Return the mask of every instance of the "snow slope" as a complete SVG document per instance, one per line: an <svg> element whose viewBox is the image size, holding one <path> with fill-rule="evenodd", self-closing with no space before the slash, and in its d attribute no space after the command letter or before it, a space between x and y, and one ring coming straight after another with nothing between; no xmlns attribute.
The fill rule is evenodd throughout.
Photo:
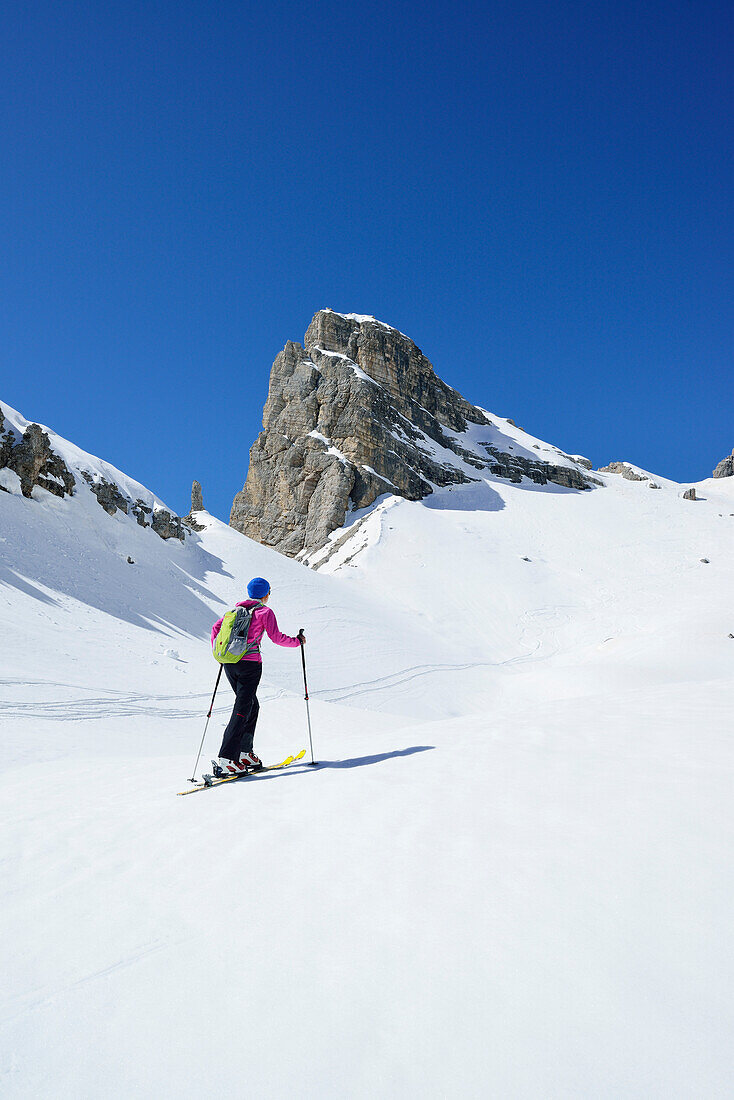
<svg viewBox="0 0 734 1100"><path fill-rule="evenodd" d="M139 499L154 509L166 508L163 502L145 487L109 463L83 450L42 424L41 429L48 434L51 448L64 462L76 479L76 495L83 497L91 492L80 475L83 470L92 475L93 480L98 482L103 479L116 485L132 501ZM32 422L27 420L18 412L3 402L1 406L4 417L6 428L10 427L19 439ZM0 483L6 490L17 495L19 491L19 480L13 472L2 470ZM46 495L43 489L35 489L35 496L44 500Z"/></svg>
<svg viewBox="0 0 734 1100"><path fill-rule="evenodd" d="M732 1094L731 844L734 478L699 483L697 503L681 500L682 487L657 477L661 490L601 474L605 487L588 493L487 479L413 503L386 496L319 573L278 555L201 512L202 534L165 542L124 515L107 516L87 490L63 501L37 489L32 500L0 492L3 757L0 772L2 846L0 1092L7 1097L596 1097L723 1097ZM255 574L269 577L281 629L306 628L316 769L301 767L177 799L194 764L216 673L208 648L208 628ZM256 749L269 761L307 745L299 654L267 647ZM216 752L232 695L220 688L205 747L205 761Z"/></svg>

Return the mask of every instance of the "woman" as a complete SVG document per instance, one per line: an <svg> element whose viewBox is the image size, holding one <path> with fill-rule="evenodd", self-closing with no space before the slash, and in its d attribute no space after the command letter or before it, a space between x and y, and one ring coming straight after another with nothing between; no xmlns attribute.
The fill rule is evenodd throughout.
<svg viewBox="0 0 734 1100"><path fill-rule="evenodd" d="M260 653L260 643L264 633L276 644L286 647L297 647L306 642L302 629L296 638L280 633L274 613L267 605L270 595L270 584L264 578L255 577L247 585L248 599L235 605L253 609L248 631L246 652L239 661L222 666L235 693L235 702L232 714L224 733L219 755L219 763L224 770L234 774L250 769L259 770L264 766L253 750L253 741L259 710L256 692L262 673L262 661ZM211 636L212 647L224 621L220 618L213 626Z"/></svg>

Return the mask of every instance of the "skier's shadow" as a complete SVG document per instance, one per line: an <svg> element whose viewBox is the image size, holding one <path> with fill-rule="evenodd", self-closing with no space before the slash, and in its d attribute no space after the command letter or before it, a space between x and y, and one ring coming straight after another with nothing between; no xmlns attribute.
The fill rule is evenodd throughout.
<svg viewBox="0 0 734 1100"><path fill-rule="evenodd" d="M409 756L416 753L433 750L436 746L427 746L414 746L406 749L349 759L332 761L326 760L321 760L317 763L318 768L347 769L361 767L378 763L391 759Z"/></svg>
<svg viewBox="0 0 734 1100"><path fill-rule="evenodd" d="M433 750L436 746L414 746L406 749L337 761L322 760L315 763L314 767L318 770L323 769L346 769L366 766L386 761L390 759L409 756L421 752ZM263 782L286 776L302 775L304 770L308 770L308 762L302 760L298 762L299 768L295 763L283 769L274 768L270 773L267 769L260 773L253 773L252 781ZM241 782L248 782L247 777L242 777ZM237 778L233 782L238 782Z"/></svg>

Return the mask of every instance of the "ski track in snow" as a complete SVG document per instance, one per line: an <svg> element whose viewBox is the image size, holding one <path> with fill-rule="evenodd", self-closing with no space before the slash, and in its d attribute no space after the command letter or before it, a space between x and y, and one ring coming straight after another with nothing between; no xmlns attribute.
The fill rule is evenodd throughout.
<svg viewBox="0 0 734 1100"><path fill-rule="evenodd" d="M343 702L373 693L402 686L422 678L476 669L484 669L504 667L530 660L541 646L539 641L534 650L500 661L478 661L454 664L450 663L414 666L375 680L354 683L348 687L311 691L311 696L327 702Z"/></svg>
<svg viewBox="0 0 734 1100"><path fill-rule="evenodd" d="M342 702L362 696L392 688L403 686L417 679L435 674L462 671L474 668L487 667L488 662L473 662L461 664L438 664L418 666L404 669L396 673L370 681L359 682L347 687L320 690L311 692L312 697L329 702Z"/></svg>
<svg viewBox="0 0 734 1100"><path fill-rule="evenodd" d="M96 720L141 715L148 715L163 718L191 718L202 714L202 706L190 710L182 707L175 708L165 705L172 703L199 700L203 703L211 699L211 693L150 695L104 688L104 694L90 698L66 700L46 700L42 702L13 702L6 699L0 700L0 714L7 718L39 718L60 721ZM99 691L99 688L89 689L56 681L5 678L0 681L0 689L7 691L13 688L29 688L35 690L46 687L63 688L73 695L81 691ZM215 706L213 713L222 713L231 709L231 699L228 706ZM265 700L276 698L281 693L273 692L262 695Z"/></svg>

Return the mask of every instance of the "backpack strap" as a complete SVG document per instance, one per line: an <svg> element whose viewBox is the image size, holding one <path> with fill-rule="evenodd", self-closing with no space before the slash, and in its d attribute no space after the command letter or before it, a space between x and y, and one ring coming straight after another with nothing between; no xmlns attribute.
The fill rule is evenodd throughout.
<svg viewBox="0 0 734 1100"><path fill-rule="evenodd" d="M260 653L260 641L254 643L248 644L242 657L244 657L253 653ZM254 615L256 610L265 606L265 605L262 601L258 600L255 605L249 609L251 613L250 620L250 628L251 628ZM248 629L248 635L249 633L249 627Z"/></svg>

